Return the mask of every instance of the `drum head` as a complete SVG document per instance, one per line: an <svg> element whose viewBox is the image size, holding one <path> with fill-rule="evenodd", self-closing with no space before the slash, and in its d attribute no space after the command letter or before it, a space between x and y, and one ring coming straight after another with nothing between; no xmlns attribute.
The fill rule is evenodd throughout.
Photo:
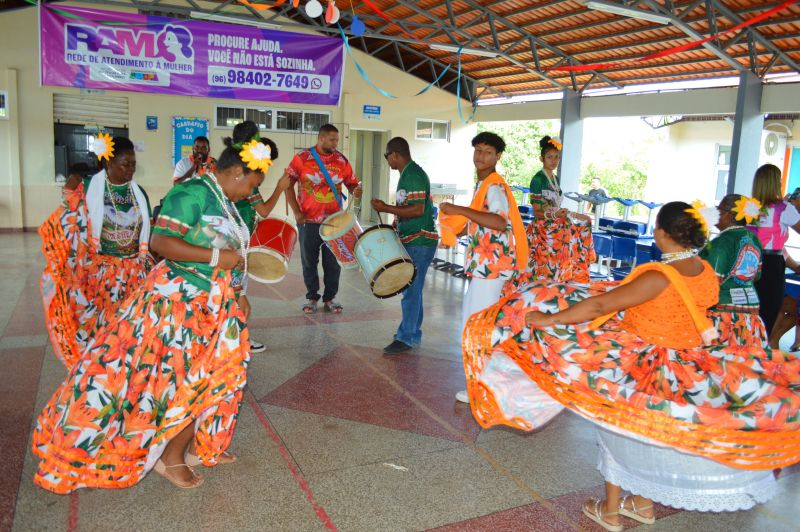
<svg viewBox="0 0 800 532"><path fill-rule="evenodd" d="M413 262L404 259L400 259L390 263L375 275L371 284L371 288L374 295L379 298L386 298L391 297L399 293L412 284L416 275L416 269Z"/></svg>
<svg viewBox="0 0 800 532"><path fill-rule="evenodd" d="M320 228L320 235L326 239L332 239L338 237L354 224L354 216L352 212L341 211L343 212L336 213L326 218Z"/></svg>
<svg viewBox="0 0 800 532"><path fill-rule="evenodd" d="M285 258L273 250L264 248L252 249L248 255L248 276L256 281L267 284L276 283L282 280L285 276L288 270L288 264Z"/></svg>

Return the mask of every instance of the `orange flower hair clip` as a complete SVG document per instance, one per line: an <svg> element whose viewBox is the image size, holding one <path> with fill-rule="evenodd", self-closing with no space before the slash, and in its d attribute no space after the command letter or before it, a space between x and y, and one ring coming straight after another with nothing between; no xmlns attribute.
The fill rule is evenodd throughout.
<svg viewBox="0 0 800 532"><path fill-rule="evenodd" d="M762 206L759 199L743 196L736 202L732 212L736 215L735 219L738 221L744 219L747 224L750 224L761 216L762 212L761 213Z"/></svg>
<svg viewBox="0 0 800 532"><path fill-rule="evenodd" d="M266 173L269 169L272 163L270 147L259 140L254 139L243 145L240 154L242 161L246 163L249 169Z"/></svg>
<svg viewBox="0 0 800 532"><path fill-rule="evenodd" d="M99 160L106 159L107 162L114 155L114 143L111 136L107 133L99 133L92 141L90 151L94 152Z"/></svg>
<svg viewBox="0 0 800 532"><path fill-rule="evenodd" d="M558 138L550 138L548 142L555 147L558 151L562 151L563 146L561 142Z"/></svg>
<svg viewBox="0 0 800 532"><path fill-rule="evenodd" d="M709 234L711 228L717 224L719 220L719 210L715 207L706 207L704 203L698 200L695 200L690 208L684 211L689 214L700 223L702 231L707 235Z"/></svg>

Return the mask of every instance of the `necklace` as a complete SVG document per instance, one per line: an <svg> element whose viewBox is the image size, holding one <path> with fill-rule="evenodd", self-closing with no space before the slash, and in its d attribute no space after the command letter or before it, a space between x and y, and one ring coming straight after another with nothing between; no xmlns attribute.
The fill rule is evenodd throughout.
<svg viewBox="0 0 800 532"><path fill-rule="evenodd" d="M661 262L666 264L674 262L688 258L698 255L700 250L695 248L696 249L689 249L684 251L669 253L663 253L661 257Z"/></svg>
<svg viewBox="0 0 800 532"><path fill-rule="evenodd" d="M141 223L141 215L139 207L131 188L130 182L126 183L127 194L127 198L130 198L136 217L136 220L128 238L118 237L120 228L118 224L119 212L115 198L115 193L106 173L105 180L105 184L114 212L114 232L117 237L117 242L121 248L126 248L130 246L134 243L134 235L139 234Z"/></svg>
<svg viewBox="0 0 800 532"><path fill-rule="evenodd" d="M225 199L224 193L214 173L209 172L205 174L211 181L213 185L203 180L218 200L228 220L233 226L240 243L240 247L244 260L244 275L247 276L248 264L249 240L250 236L249 231L243 219L238 211L235 207L232 209L235 216L231 212L228 207L228 203Z"/></svg>
<svg viewBox="0 0 800 532"><path fill-rule="evenodd" d="M546 177L551 188L556 196L556 206L560 208L562 197L562 192L559 185L554 177L551 177L549 172L545 169L543 169L543 172Z"/></svg>

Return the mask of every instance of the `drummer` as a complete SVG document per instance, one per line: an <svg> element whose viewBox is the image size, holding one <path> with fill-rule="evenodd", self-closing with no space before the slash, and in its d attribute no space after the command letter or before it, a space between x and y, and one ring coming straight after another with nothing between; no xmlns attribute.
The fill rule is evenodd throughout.
<svg viewBox="0 0 800 532"><path fill-rule="evenodd" d="M435 228L429 178L423 169L411 159L410 150L407 140L401 137L395 137L387 143L384 155L391 169L400 171L400 176L396 193L396 205L389 205L379 199L372 199L371 204L374 211L389 213L398 217L397 230L400 238L416 269L416 276L412 284L404 290L401 303L402 318L393 342L384 348L385 354L397 354L411 350L420 344L422 335L421 325L423 318L423 289L427 270L434 256L438 242L438 235Z"/></svg>
<svg viewBox="0 0 800 532"><path fill-rule="evenodd" d="M344 200L342 189L343 184L355 198L361 196L360 184L347 158L338 150L339 130L333 124L326 124L320 127L316 145L295 155L286 171L292 181L292 186L286 192L287 199L296 219L300 247L304 281L307 290L303 313L312 314L317 311L320 296L319 292L320 286L318 267L321 247L325 290L322 295L324 310L333 313L342 313L343 306L334 300L337 294L341 269L333 253L325 246L319 232L321 224L327 217L343 208ZM296 193L294 183L298 185Z"/></svg>

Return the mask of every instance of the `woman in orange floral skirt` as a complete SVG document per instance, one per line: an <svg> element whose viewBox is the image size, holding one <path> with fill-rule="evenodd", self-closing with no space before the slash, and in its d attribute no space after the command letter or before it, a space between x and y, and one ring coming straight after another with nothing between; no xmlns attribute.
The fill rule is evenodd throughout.
<svg viewBox="0 0 800 532"><path fill-rule="evenodd" d="M232 439L251 351L245 321L250 307L243 293L249 233L233 203L247 197L263 180L270 163L268 147L257 139L235 146L229 138L215 172L175 185L166 196L153 236L153 249L165 258L104 325L96 331L85 352L40 415L33 437L33 453L41 459L33 481L45 489L65 494L79 488L124 488L138 483L152 467L179 488L195 488L203 481L191 468L199 463L208 466L236 461L234 456L225 452ZM286 177L277 184L282 191L290 185Z"/></svg>
<svg viewBox="0 0 800 532"><path fill-rule="evenodd" d="M73 366L87 346L92 333L128 294L142 283L152 265L148 249L150 230L150 209L148 197L132 178L136 168L134 147L130 139L101 134L94 139L92 148L103 165L103 169L91 178L83 180L73 175L65 185L63 203L39 229L47 262L41 284L47 326L56 356L69 368Z"/></svg>
<svg viewBox="0 0 800 532"><path fill-rule="evenodd" d="M777 491L772 469L800 462L800 360L789 354L753 346L744 348L716 343L704 348L717 335L705 312L718 301L719 284L712 267L696 255L707 237L686 203L675 202L664 205L657 218L656 243L663 252L662 263L649 263L636 268L620 287L592 297L592 291L576 285L533 283L472 318L465 333L465 366L473 413L483 427L504 424L527 430L538 428L566 407L599 425L599 468L606 481L606 499L586 501L583 512L607 530L622 531L621 515L648 525L654 522L653 502L695 511L732 511L746 509L771 498ZM621 497L622 488L633 494Z"/></svg>

